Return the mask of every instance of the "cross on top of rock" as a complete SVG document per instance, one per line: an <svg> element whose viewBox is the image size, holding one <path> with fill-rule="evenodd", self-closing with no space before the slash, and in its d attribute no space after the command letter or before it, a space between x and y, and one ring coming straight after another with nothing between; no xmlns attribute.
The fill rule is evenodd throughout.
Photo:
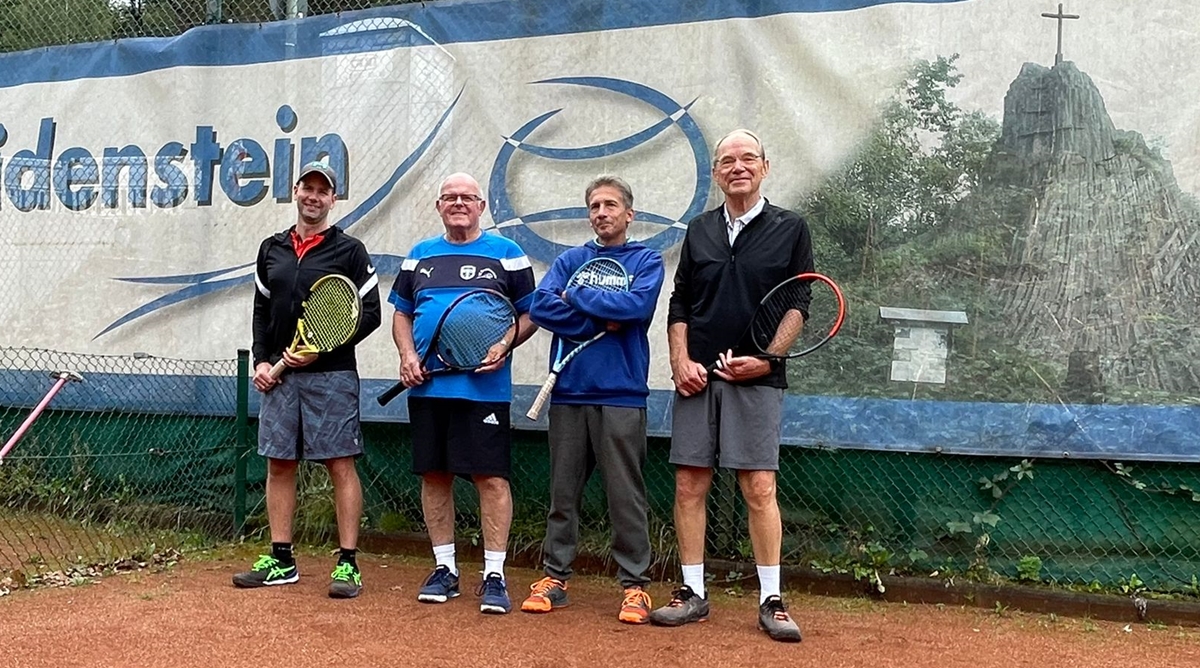
<svg viewBox="0 0 1200 668"><path fill-rule="evenodd" d="M1078 19L1081 17L1076 14L1065 14L1063 8L1063 4L1059 3L1057 13L1042 13L1041 16L1047 18L1056 19L1058 24L1057 39L1057 50L1055 58L1055 66L1063 61L1063 51L1062 47L1063 33L1063 20Z"/></svg>

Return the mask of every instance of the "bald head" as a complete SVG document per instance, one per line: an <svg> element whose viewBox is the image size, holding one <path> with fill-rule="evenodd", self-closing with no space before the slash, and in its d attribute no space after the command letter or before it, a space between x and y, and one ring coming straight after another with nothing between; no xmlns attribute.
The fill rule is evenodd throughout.
<svg viewBox="0 0 1200 668"><path fill-rule="evenodd" d="M478 196L482 196L482 192L478 181L473 177L466 173L460 172L452 174L444 179L439 188L439 194L445 193L448 188L456 192L468 192L463 190L464 187L470 192Z"/></svg>
<svg viewBox="0 0 1200 668"><path fill-rule="evenodd" d="M757 148L758 155L765 160L766 158L765 149L759 137L753 132L747 129L735 129L722 137L715 145L713 155L714 163L720 158L722 146L735 138L742 138L747 139L752 142Z"/></svg>

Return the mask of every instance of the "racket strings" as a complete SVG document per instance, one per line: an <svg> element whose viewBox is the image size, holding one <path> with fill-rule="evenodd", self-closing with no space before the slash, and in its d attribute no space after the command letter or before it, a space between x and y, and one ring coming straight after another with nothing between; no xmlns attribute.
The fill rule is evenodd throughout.
<svg viewBox="0 0 1200 668"><path fill-rule="evenodd" d="M478 367L492 346L502 341L513 324L515 315L510 305L499 297L484 293L479 293L465 298L453 306L447 313L435 342L437 357L450 368L462 368L466 369Z"/></svg>
<svg viewBox="0 0 1200 668"><path fill-rule="evenodd" d="M751 333L755 347L764 353L782 356L807 348L810 344L810 338L824 336L816 323L811 323L812 289L809 281L793 281L780 286L759 305L752 322Z"/></svg>
<svg viewBox="0 0 1200 668"><path fill-rule="evenodd" d="M304 305L303 327L305 340L310 344L322 350L330 350L343 344L351 338L357 329L359 318L358 293L353 285L339 280L327 280L315 285L312 292Z"/></svg>
<svg viewBox="0 0 1200 668"><path fill-rule="evenodd" d="M568 287L589 287L610 292L624 292L629 290L630 279L622 265L614 260L601 258L592 260L584 264L572 275Z"/></svg>

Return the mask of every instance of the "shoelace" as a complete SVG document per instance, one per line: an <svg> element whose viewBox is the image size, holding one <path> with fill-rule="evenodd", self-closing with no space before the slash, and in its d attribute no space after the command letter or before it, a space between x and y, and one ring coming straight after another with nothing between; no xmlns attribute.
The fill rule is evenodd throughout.
<svg viewBox="0 0 1200 668"><path fill-rule="evenodd" d="M439 567L430 575L425 584L425 586L430 586L436 584L443 585L449 587L452 574L448 568Z"/></svg>
<svg viewBox="0 0 1200 668"><path fill-rule="evenodd" d="M685 604L688 600L697 595L688 587L682 587L673 591L671 600L668 604L668 607L680 607Z"/></svg>
<svg viewBox="0 0 1200 668"><path fill-rule="evenodd" d="M482 581L476 593L477 596L500 595L505 589L505 584L503 580L498 577L488 577Z"/></svg>
<svg viewBox="0 0 1200 668"><path fill-rule="evenodd" d="M353 579L353 567L347 563L338 563L331 576L333 579L349 581Z"/></svg>
<svg viewBox="0 0 1200 668"><path fill-rule="evenodd" d="M277 559L270 555L260 555L252 567L253 571L267 570L281 563Z"/></svg>
<svg viewBox="0 0 1200 668"><path fill-rule="evenodd" d="M781 598L772 597L767 600L765 604L766 608L772 613L772 617L778 621L787 621L791 619Z"/></svg>
<svg viewBox="0 0 1200 668"><path fill-rule="evenodd" d="M625 592L622 607L639 607L648 609L651 605L649 596L643 589L630 589Z"/></svg>
<svg viewBox="0 0 1200 668"><path fill-rule="evenodd" d="M531 595L544 596L552 589L556 587L565 588L564 584L550 577L545 577L530 585Z"/></svg>

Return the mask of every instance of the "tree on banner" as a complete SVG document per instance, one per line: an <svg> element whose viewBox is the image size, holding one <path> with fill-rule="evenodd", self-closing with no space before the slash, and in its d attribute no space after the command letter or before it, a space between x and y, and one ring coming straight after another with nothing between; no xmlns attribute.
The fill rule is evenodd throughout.
<svg viewBox="0 0 1200 668"><path fill-rule="evenodd" d="M993 147L999 135L999 123L982 112L963 110L947 94L962 81L954 55L917 63L883 107L879 123L854 159L806 202L820 270L841 282L854 317L825 353L790 368L789 391L859 396L933 397L947 399L1018 401L1053 401L1053 393L1040 378L1055 373L1040 361L1023 357L1009 346L1004 328L997 326L1001 307L987 277L1002 274L1016 221L1006 214L1022 194L1004 191L981 193ZM890 383L893 334L891 326L876 317L880 305L941 310L967 310L973 322L957 332L951 363L955 378L945 386Z"/></svg>

